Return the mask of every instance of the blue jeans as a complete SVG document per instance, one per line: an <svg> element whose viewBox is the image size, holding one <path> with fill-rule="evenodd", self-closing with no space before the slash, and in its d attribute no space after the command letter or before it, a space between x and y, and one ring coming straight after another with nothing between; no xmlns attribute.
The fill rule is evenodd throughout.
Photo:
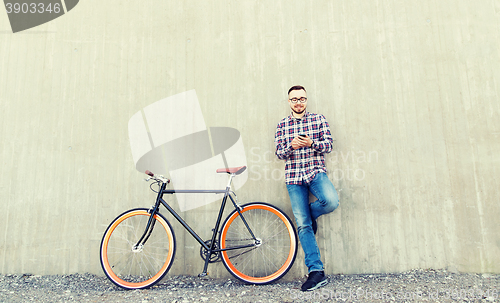
<svg viewBox="0 0 500 303"><path fill-rule="evenodd" d="M287 189L289 194L293 213L295 218L298 229L298 234L301 245L305 254L305 264L308 268L308 272L324 270L323 264L320 259L320 253L312 227L312 222L322 215L334 211L339 205L339 198L336 190L331 182L325 173L318 173L309 184L295 185L287 185ZM318 199L309 204L309 190Z"/></svg>

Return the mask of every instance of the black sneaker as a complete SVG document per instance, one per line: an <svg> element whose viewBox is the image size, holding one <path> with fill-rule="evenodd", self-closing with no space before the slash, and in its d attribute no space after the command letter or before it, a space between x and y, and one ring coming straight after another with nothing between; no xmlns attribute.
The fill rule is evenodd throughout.
<svg viewBox="0 0 500 303"><path fill-rule="evenodd" d="M311 291L321 287L327 284L328 280L324 273L324 271L313 271L309 273L308 278L301 288L302 291Z"/></svg>
<svg viewBox="0 0 500 303"><path fill-rule="evenodd" d="M317 231L317 225L316 220L312 220L312 229L314 234L316 235Z"/></svg>

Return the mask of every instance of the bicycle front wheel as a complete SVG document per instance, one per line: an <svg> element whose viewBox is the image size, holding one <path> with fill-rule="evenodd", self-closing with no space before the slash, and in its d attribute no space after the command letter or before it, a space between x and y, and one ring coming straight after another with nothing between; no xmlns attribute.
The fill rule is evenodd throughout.
<svg viewBox="0 0 500 303"><path fill-rule="evenodd" d="M292 266L295 260L297 252L297 234L291 221L285 213L275 206L265 203L256 202L243 205L240 213L235 210L226 219L221 229L220 244L221 249L229 249L222 252L222 260L227 270L235 277L244 282L254 284L266 284L277 280L284 276ZM231 249L240 246L249 246L245 248ZM255 238L252 237L252 232Z"/></svg>
<svg viewBox="0 0 500 303"><path fill-rule="evenodd" d="M135 246L144 233L150 217L148 210L140 208L127 211L117 217L108 227L102 239L100 251L100 259L103 270L109 279L118 286L128 289L138 289L150 287L155 284L163 278L170 268L173 262L176 246L174 233L169 222L158 212L154 217L154 226L146 241L143 245Z"/></svg>

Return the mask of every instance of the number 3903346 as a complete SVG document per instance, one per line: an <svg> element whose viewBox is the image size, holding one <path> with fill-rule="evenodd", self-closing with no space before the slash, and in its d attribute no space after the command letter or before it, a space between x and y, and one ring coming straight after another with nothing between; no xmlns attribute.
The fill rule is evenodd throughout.
<svg viewBox="0 0 500 303"><path fill-rule="evenodd" d="M5 3L7 13L11 14L12 13L18 14L19 13L30 14L53 13L57 14L61 12L61 3L51 3L47 4L41 3Z"/></svg>

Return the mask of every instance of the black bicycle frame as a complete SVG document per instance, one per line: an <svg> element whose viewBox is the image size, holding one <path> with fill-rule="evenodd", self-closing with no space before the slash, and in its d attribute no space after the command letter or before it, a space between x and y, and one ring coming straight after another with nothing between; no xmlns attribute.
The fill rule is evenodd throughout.
<svg viewBox="0 0 500 303"><path fill-rule="evenodd" d="M162 183L156 199L155 204L151 211L151 215L149 219L145 230L142 236L137 243L135 247L145 244L153 230L155 222L154 215L159 212L160 205L163 205L172 215L200 244L204 248L209 252L205 260L204 269L200 276L206 275L209 261L212 254L224 251L246 248L255 247L258 241L241 213L241 207L235 202L230 194L230 189L229 185L225 190L184 190L166 189L167 183ZM176 193L222 193L224 194L216 223L213 232L210 244L210 246L206 243L203 240L171 206L163 199L163 194L173 194ZM244 245L221 249L216 249L216 240L226 203L228 196L238 212L241 218L255 243L253 244Z"/></svg>

